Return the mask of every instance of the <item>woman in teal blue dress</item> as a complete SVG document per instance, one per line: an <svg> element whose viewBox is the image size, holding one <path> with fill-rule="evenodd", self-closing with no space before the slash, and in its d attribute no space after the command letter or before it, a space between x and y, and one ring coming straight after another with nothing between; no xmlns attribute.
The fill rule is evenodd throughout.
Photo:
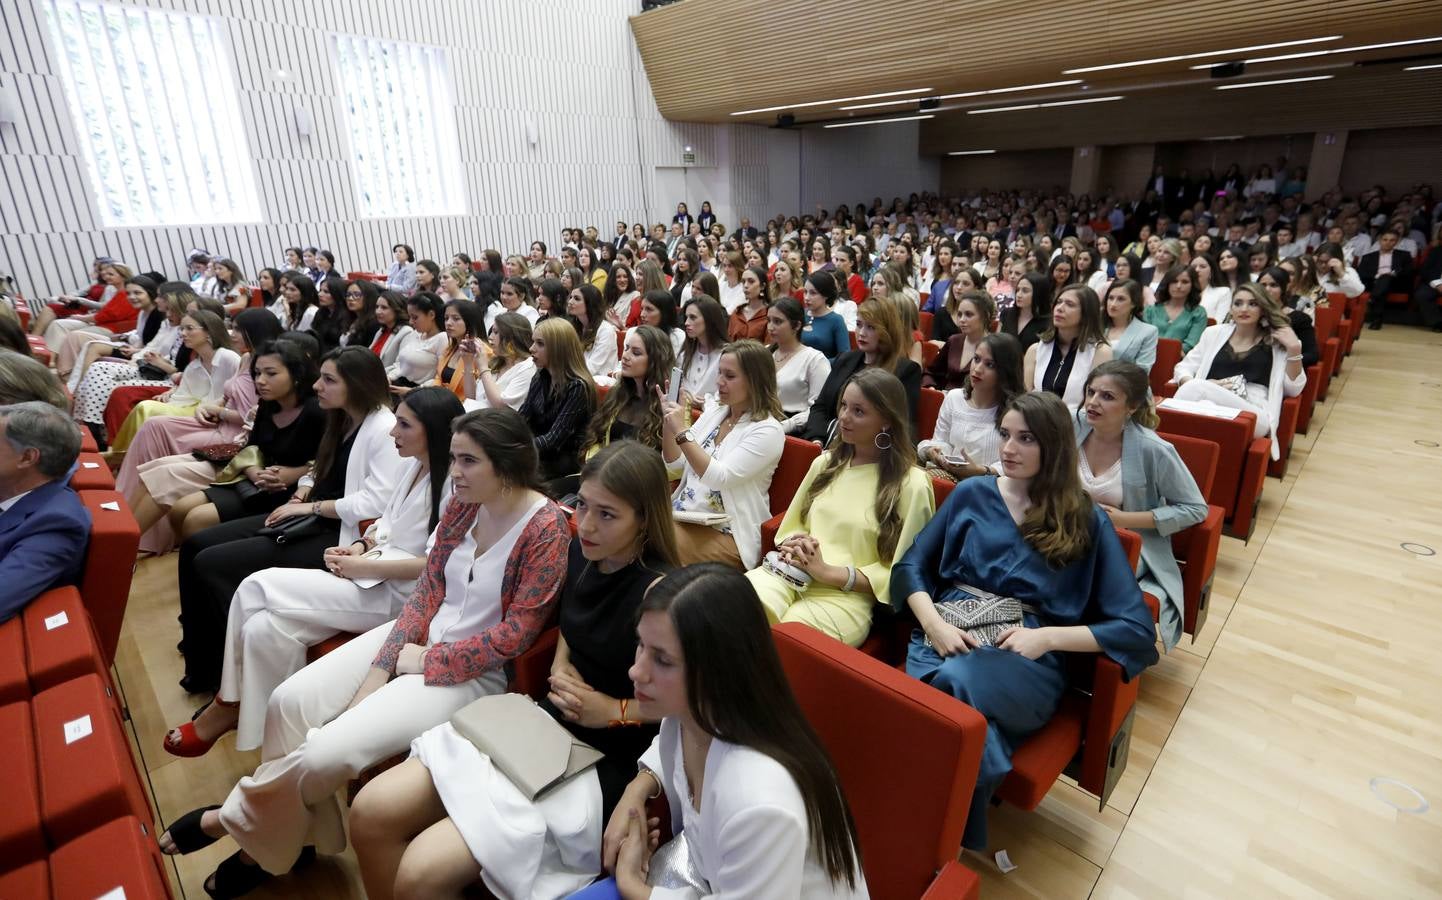
<svg viewBox="0 0 1442 900"><path fill-rule="evenodd" d="M1189 352L1198 342L1207 325L1207 313L1201 302L1200 291L1194 274L1185 267L1178 265L1169 269L1163 277L1156 291L1157 303L1145 309L1144 318L1147 323L1157 328L1160 338L1175 339L1181 341L1183 354Z"/></svg>
<svg viewBox="0 0 1442 900"><path fill-rule="evenodd" d="M1131 679L1158 659L1153 623L1128 560L1109 520L1081 489L1074 433L1065 404L1055 395L1035 392L1018 396L1007 405L1000 424L1002 476L970 478L958 486L891 572L891 601L898 606L904 600L922 626L913 632L906 665L907 673L958 698L988 718L987 737L962 843L967 849L985 850L987 802L1010 770L1013 750L1051 719L1067 686L1063 652L1104 653ZM980 597L988 593L1017 599L1025 610L1021 624L988 636L958 629L944 620L936 604Z"/></svg>

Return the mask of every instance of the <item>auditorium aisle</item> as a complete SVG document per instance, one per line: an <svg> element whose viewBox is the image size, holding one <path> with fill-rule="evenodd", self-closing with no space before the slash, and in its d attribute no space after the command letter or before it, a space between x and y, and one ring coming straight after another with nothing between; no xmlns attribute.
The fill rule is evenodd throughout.
<svg viewBox="0 0 1442 900"><path fill-rule="evenodd" d="M1442 552L1442 548L1442 337L1391 326L1379 333L1365 332L1306 436L1298 436L1286 480L1267 479L1257 531L1249 543L1223 538L1210 619L1196 644L1186 641L1143 677L1128 771L1104 809L1072 784L1058 784L1035 814L1004 807L992 811L993 838L1019 868L1006 875L983 869L984 898L1347 896L1415 897L1442 893L1442 830L1437 811L1415 816L1394 809L1417 801L1401 787L1371 779L1390 778L1442 803L1442 653L1442 556L1416 556L1399 545L1411 541ZM159 746L167 727L187 719L198 703L177 688L175 555L140 563L116 666L163 823L200 804L215 803L258 762L258 754L236 752L230 736L199 760L172 759ZM362 898L354 855L349 852L255 893L256 898ZM202 881L235 847L225 839L206 851L176 859L175 883L189 900L203 899Z"/></svg>

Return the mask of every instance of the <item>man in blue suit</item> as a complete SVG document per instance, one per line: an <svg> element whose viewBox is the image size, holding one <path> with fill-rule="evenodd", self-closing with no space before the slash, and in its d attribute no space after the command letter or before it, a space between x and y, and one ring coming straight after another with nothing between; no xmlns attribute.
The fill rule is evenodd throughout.
<svg viewBox="0 0 1442 900"><path fill-rule="evenodd" d="M55 407L39 401L0 406L0 623L20 613L28 603L52 587L79 583L91 529L90 515L67 482L80 452L80 434L74 421Z"/></svg>

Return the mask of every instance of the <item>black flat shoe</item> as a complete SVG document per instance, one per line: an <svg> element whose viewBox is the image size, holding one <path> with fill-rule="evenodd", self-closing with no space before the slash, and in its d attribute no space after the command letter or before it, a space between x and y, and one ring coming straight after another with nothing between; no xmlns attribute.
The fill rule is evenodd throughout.
<svg viewBox="0 0 1442 900"><path fill-rule="evenodd" d="M167 830L178 854L188 854L209 846L220 838L206 835L201 828L201 819L206 812L219 809L219 806L208 806L192 810L173 822Z"/></svg>
<svg viewBox="0 0 1442 900"><path fill-rule="evenodd" d="M263 869L256 863L243 861L241 850L224 860L203 886L205 893L216 900L230 900L246 895L276 877ZM289 871L294 872L304 868L314 862L316 854L313 846L305 846Z"/></svg>

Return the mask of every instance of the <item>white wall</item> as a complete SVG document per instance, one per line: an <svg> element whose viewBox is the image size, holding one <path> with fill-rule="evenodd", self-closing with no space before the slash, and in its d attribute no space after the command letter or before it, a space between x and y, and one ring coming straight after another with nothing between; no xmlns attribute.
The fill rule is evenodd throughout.
<svg viewBox="0 0 1442 900"><path fill-rule="evenodd" d="M738 126L666 122L658 113L626 19L640 8L638 0L416 0L402 5L374 0L130 0L138 5L218 16L229 30L241 106L260 183L264 219L259 223L212 223L160 228L102 228L43 21L32 0L0 0L0 78L17 86L22 121L0 127L0 271L12 272L25 292L44 296L76 285L93 255L113 255L139 270L180 271L184 252L193 246L232 256L249 271L277 262L284 246L312 244L332 249L342 270L383 267L394 242L410 242L422 256L444 261L457 250L521 250L536 236L553 243L563 226L594 224L609 235L613 221L667 221L679 197L657 196L655 168L682 165L683 147L692 146L697 161L685 174L692 211L709 198L728 227L744 214L758 224L773 215L937 187L937 164L917 157L917 130L911 125L796 132ZM462 164L453 181L466 198L465 216L362 220L358 213L329 56L321 37L331 30L446 46L455 87ZM293 128L295 108L306 107L316 123L313 137L300 139ZM528 121L537 125L538 145L525 141Z"/></svg>

